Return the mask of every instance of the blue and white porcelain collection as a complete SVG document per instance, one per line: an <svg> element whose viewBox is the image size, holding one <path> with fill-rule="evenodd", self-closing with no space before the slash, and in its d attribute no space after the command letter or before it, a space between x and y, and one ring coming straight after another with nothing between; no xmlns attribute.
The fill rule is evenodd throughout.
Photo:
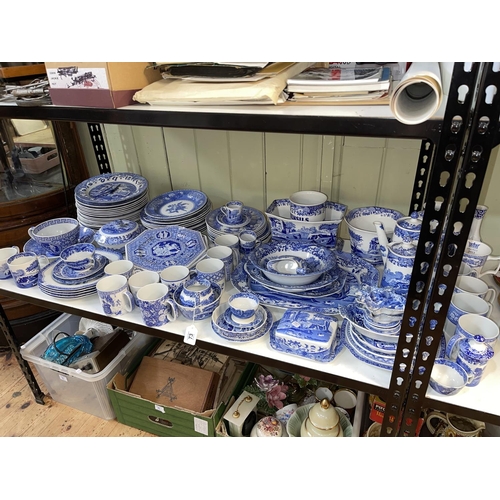
<svg viewBox="0 0 500 500"><path fill-rule="evenodd" d="M112 261L127 260L133 264L132 277L126 276L128 293L134 291L130 311L142 304L148 326L157 327L180 320L207 322L211 333L224 342L246 343L264 339L273 350L323 363L335 361L345 346L353 358L370 367L388 371L393 369L421 225L421 214L414 213L407 217L397 210L375 206L347 210L347 205L328 201L326 195L312 191L302 191L272 202L264 213L235 199L214 210L207 195L200 190L183 189L166 192L149 201L147 180L137 174L115 173L95 176L79 184L75 190L77 218L63 217L44 222L31 229L23 251L35 255L40 269L35 283L44 294L63 300L79 299L97 294L99 282L106 277L105 268ZM455 359L449 359L443 335L431 380L431 388L441 395L451 396L466 387L477 385L482 375L474 372L474 364L480 357L481 371L493 355L489 339L474 331L464 340L449 332L457 343ZM230 254L236 252L229 271L219 283L206 278L199 263L209 258L218 262L208 250L225 236L231 237L231 245L224 243ZM1 280L12 279L6 261L21 252L17 247L0 248ZM344 219L350 236L350 252L346 252L338 231ZM142 279L132 286L127 281L139 272L154 273L146 280ZM477 222L473 241L480 243ZM119 314L130 314L128 308L121 308ZM150 291L140 294L141 287L149 287ZM482 220L485 209L477 216Z"/></svg>

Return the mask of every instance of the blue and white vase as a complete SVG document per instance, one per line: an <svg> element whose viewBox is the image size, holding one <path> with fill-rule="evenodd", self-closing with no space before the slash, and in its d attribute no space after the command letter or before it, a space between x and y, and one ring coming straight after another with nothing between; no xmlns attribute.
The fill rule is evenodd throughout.
<svg viewBox="0 0 500 500"><path fill-rule="evenodd" d="M468 240L481 241L480 230L482 223L488 207L483 205L477 205L475 212L474 218L471 225Z"/></svg>

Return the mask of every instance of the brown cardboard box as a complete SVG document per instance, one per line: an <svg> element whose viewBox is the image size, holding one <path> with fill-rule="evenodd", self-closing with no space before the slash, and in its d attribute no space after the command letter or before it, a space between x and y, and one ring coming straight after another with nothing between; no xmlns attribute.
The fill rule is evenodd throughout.
<svg viewBox="0 0 500 500"><path fill-rule="evenodd" d="M150 401L166 406L183 408L197 412L202 412L213 407L219 378L219 374L210 371L157 358L145 357L140 364L129 391L130 392Z"/></svg>
<svg viewBox="0 0 500 500"><path fill-rule="evenodd" d="M50 93L53 104L60 105L108 108L117 108L135 103L132 98L135 93L151 83L162 78L158 69L145 69L151 64L147 62L46 62L45 65L50 87Z"/></svg>

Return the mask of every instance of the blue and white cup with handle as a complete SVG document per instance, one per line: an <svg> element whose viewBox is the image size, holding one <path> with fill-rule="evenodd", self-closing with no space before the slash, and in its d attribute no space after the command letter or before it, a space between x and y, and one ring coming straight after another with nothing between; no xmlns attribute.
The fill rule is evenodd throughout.
<svg viewBox="0 0 500 500"><path fill-rule="evenodd" d="M479 278L471 276L458 276L454 289L454 293L466 293L477 296L483 299L488 302L493 303L495 302L497 294L496 290L488 286L486 282Z"/></svg>
<svg viewBox="0 0 500 500"><path fill-rule="evenodd" d="M0 279L6 279L11 278L11 273L9 267L7 263L8 259L19 252L19 247L15 246L10 247L0 248Z"/></svg>
<svg viewBox="0 0 500 500"><path fill-rule="evenodd" d="M139 290L146 285L160 282L160 275L156 271L150 270L140 270L128 278L128 283L129 289L132 294L134 298L135 304L137 305L136 297Z"/></svg>
<svg viewBox="0 0 500 500"><path fill-rule="evenodd" d="M462 259L462 261L470 266L477 277L481 277L488 274L497 274L500 269L500 256L495 256L491 255L493 250L490 246L483 242L474 240L468 240ZM482 271L487 262L498 262L493 269L489 269Z"/></svg>
<svg viewBox="0 0 500 500"><path fill-rule="evenodd" d="M160 278L161 282L169 287L169 291L171 295L180 287L196 274L193 270L192 272L188 267L181 265L174 265L167 267L160 272Z"/></svg>
<svg viewBox="0 0 500 500"><path fill-rule="evenodd" d="M214 240L214 246L227 246L232 248L236 251L239 251L239 237L235 234L231 234L227 233L229 234L224 234L217 236Z"/></svg>
<svg viewBox="0 0 500 500"><path fill-rule="evenodd" d="M42 269L50 263L46 256L39 256L33 252L21 252L15 254L8 258L7 263L11 274L15 281L17 287L22 288L31 288L37 285L40 271Z"/></svg>
<svg viewBox="0 0 500 500"><path fill-rule="evenodd" d="M472 313L468 313L459 317L455 332L455 333L447 343L446 350L446 357L454 361L457 359L457 349L459 340L464 339L468 339L473 340L475 336L480 336L484 338L484 342L493 348L496 342L500 332L498 325L493 321L487 317Z"/></svg>
<svg viewBox="0 0 500 500"><path fill-rule="evenodd" d="M208 258L203 259L196 264L195 269L196 276L201 279L205 279L220 286L221 289L224 289L226 280L225 268L225 264L221 259L217 258L208 257Z"/></svg>
<svg viewBox="0 0 500 500"><path fill-rule="evenodd" d="M255 231L249 229L243 230L239 233L239 242L240 252L244 255L251 253L260 243L257 235Z"/></svg>
<svg viewBox="0 0 500 500"><path fill-rule="evenodd" d="M229 282L232 272L239 262L239 252L228 246L223 246L219 245L208 249L206 254L208 258L214 258L222 260L224 264L225 274L225 280Z"/></svg>
<svg viewBox="0 0 500 500"><path fill-rule="evenodd" d="M169 295L169 287L162 283L153 283L140 288L137 294L137 304L140 309L145 324L150 327L159 327L177 319L178 315L178 310L176 305Z"/></svg>
<svg viewBox="0 0 500 500"><path fill-rule="evenodd" d="M96 287L103 311L105 314L113 316L120 316L132 311L134 307L134 299L128 287L128 282L126 276L119 274L104 276L97 282Z"/></svg>

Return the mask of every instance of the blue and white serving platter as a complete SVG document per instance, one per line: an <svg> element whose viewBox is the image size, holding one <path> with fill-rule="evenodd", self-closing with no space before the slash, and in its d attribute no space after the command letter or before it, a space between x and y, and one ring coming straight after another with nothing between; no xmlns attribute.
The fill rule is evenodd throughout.
<svg viewBox="0 0 500 500"><path fill-rule="evenodd" d="M182 220L188 217L194 217L200 212L206 210L209 203L207 195L201 191L185 189L187 190L176 190L162 194L153 199L145 206L143 215L153 221L155 220L159 221L170 220L172 224L177 220Z"/></svg>
<svg viewBox="0 0 500 500"><path fill-rule="evenodd" d="M79 271L72 268L63 261L59 260L53 270L52 276L57 281L65 284L69 284L73 281L77 282L81 280L85 280L94 276L102 272L103 272L105 266L111 261L101 254L96 254L94 265L88 269Z"/></svg>
<svg viewBox="0 0 500 500"><path fill-rule="evenodd" d="M148 189L148 180L138 174L130 173L107 173L92 177L78 184L75 189L75 200L80 204L91 207L103 207L118 206L126 202L130 202L140 197L146 193Z"/></svg>
<svg viewBox="0 0 500 500"><path fill-rule="evenodd" d="M126 259L131 260L139 269L149 270L160 272L166 267L174 265L181 265L190 267L196 263L206 252L207 246L202 234L198 231L196 231L176 225L172 225L159 229L148 229L143 232L133 240L125 245L125 253Z"/></svg>
<svg viewBox="0 0 500 500"><path fill-rule="evenodd" d="M241 343L244 342L249 342L261 338L269 332L273 324L273 317L271 311L263 305L260 306L265 314L265 318L261 326L252 329L248 328L235 327L231 324L225 321L225 316L224 314L227 309L227 304L222 304L216 308L216 309L212 315L211 323L213 331L220 337L228 341Z"/></svg>
<svg viewBox="0 0 500 500"><path fill-rule="evenodd" d="M283 294L278 291L272 291L251 279L245 270L241 262L231 274L231 282L238 291L255 293L262 304L284 309L305 309L315 312L326 314L338 314L340 306L346 306L353 303L359 292L360 287L364 284L372 286L377 286L379 278L379 272L374 266L348 253L337 252L337 267L346 272L346 279L344 287L339 294L323 297L310 298L299 296L293 297Z"/></svg>
<svg viewBox="0 0 500 500"><path fill-rule="evenodd" d="M59 256L51 253L41 245L34 240L30 239L23 245L23 251L28 252L33 252L41 256L46 256L49 260L58 258ZM92 243L95 233L93 229L84 226L80 226L80 231L79 236L78 243Z"/></svg>

